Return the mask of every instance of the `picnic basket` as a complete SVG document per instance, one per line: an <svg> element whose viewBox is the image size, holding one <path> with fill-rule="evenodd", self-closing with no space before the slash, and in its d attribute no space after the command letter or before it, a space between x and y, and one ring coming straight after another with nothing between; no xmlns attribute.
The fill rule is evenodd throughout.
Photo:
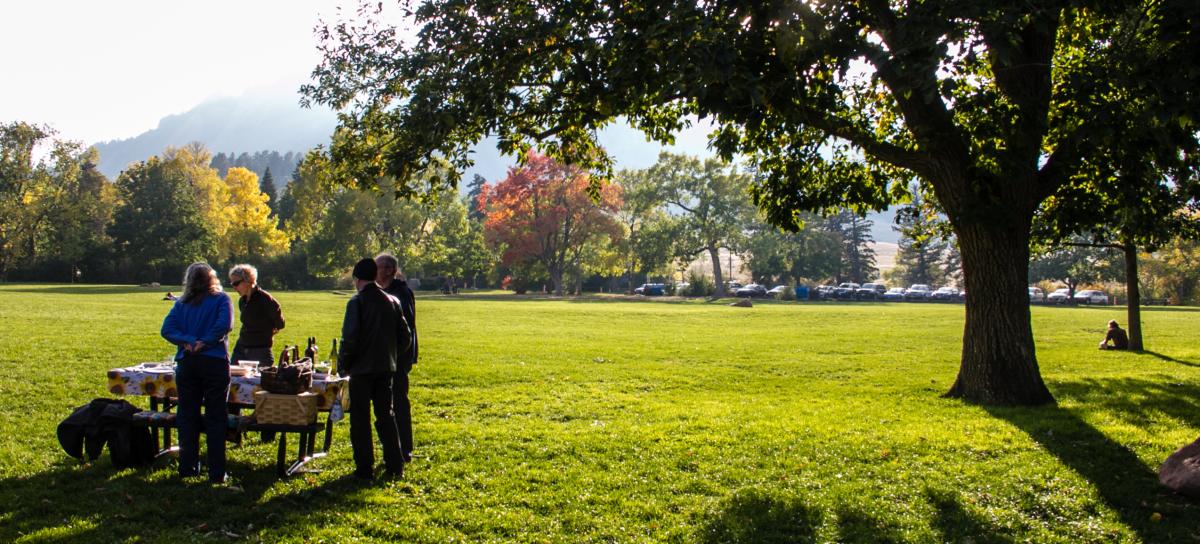
<svg viewBox="0 0 1200 544"><path fill-rule="evenodd" d="M255 421L259 424L290 425L308 425L316 422L318 394L306 392L297 395L285 394L275 394L264 391L257 391L255 395Z"/></svg>
<svg viewBox="0 0 1200 544"><path fill-rule="evenodd" d="M312 386L313 377L312 360L306 358L296 363L284 366L263 368L260 372L260 388L268 392L278 394L293 395L308 391Z"/></svg>

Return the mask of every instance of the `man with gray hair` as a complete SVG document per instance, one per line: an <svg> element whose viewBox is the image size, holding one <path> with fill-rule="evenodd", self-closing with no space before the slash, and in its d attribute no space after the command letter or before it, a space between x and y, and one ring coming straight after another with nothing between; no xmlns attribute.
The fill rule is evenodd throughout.
<svg viewBox="0 0 1200 544"><path fill-rule="evenodd" d="M408 348L401 353L397 360L397 368L393 378L393 410L405 461L410 463L414 447L412 427L411 406L409 398L409 374L417 359L418 349L417 332L415 324L415 298L413 292L400 272L397 259L391 253L382 253L375 257L377 269L376 284L385 292L393 296L400 301L403 314L411 331L411 342Z"/></svg>

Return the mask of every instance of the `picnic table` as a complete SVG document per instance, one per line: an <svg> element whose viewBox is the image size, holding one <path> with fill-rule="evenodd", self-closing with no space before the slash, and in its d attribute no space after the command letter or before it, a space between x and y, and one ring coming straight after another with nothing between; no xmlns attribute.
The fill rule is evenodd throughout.
<svg viewBox="0 0 1200 544"><path fill-rule="evenodd" d="M338 419L331 416L336 406L348 409L348 379L329 374L314 374L313 383L309 391L317 396L317 421L308 425L286 425L258 423L252 417L230 414L230 428L240 433L244 431L273 431L279 434L276 466L277 475L284 476L313 470L305 468L308 462L326 455L332 443L332 426ZM160 442L159 430L162 430L160 455L177 451L177 447L172 445L171 429L175 427L175 414L170 411L176 406L177 395L173 362L159 363L143 363L130 367L110 369L107 373L107 390L116 395L149 397L150 408L138 419L150 427L156 443ZM258 374L231 376L230 390L228 402L231 407L254 409L254 394L262 389ZM287 437L289 433L298 434L298 449L295 461L287 463ZM316 451L316 435L324 430L324 438L321 451Z"/></svg>

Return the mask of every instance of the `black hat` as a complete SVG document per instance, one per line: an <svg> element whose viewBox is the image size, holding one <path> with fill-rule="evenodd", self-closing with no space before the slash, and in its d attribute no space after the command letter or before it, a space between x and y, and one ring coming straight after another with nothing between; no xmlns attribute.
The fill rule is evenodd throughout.
<svg viewBox="0 0 1200 544"><path fill-rule="evenodd" d="M367 258L363 258L354 266L352 274L354 278L369 281L375 279L377 272L377 267L374 260Z"/></svg>

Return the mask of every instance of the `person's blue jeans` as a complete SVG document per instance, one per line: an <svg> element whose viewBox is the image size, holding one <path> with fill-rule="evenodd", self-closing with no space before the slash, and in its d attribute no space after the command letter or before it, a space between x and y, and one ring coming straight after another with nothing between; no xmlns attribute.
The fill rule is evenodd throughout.
<svg viewBox="0 0 1200 544"><path fill-rule="evenodd" d="M199 437L202 422L206 433L207 459L209 479L218 483L225 479L225 440L227 425L227 403L230 381L229 360L197 355L188 355L178 362L175 376L178 395L179 457L179 473L183 476L194 476L200 474L199 447ZM201 405L204 409L204 415L201 419Z"/></svg>

